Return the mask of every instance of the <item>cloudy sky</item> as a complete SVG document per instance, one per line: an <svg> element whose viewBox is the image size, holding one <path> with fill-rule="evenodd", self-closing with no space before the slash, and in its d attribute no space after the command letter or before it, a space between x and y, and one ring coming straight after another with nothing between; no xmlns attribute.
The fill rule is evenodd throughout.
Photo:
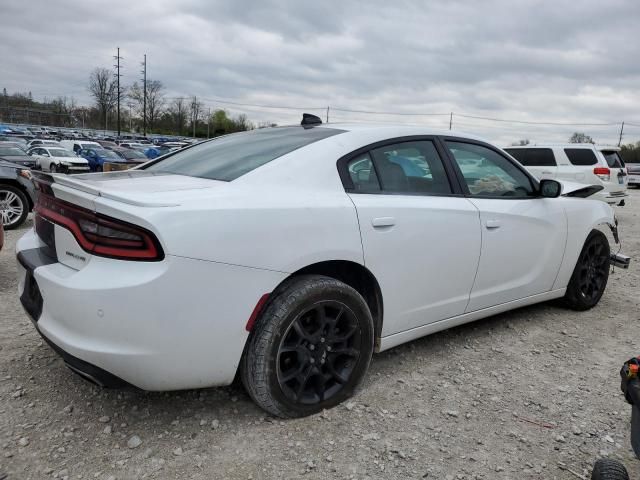
<svg viewBox="0 0 640 480"><path fill-rule="evenodd" d="M32 92L35 98L66 96L87 104L90 100L86 87L91 70L98 66L111 67L117 46L121 48L124 84L138 80L143 53L148 55L148 78L163 81L168 97L197 95L208 108L226 108L231 114L246 113L251 120L296 123L302 111L325 114L326 105L331 107L329 121L389 122L431 125L447 128L452 111L454 129L476 133L503 144L522 138L540 142L566 140L573 131L584 131L603 143L617 143L621 120L627 122L625 141L640 141L640 2L636 0L540 0L344 1L216 1L212 0L154 1L32 0L28 2L4 1L0 18L0 86L10 91ZM613 125L539 125L468 118L460 115L522 121ZM353 111L405 113L403 115L360 113Z"/></svg>

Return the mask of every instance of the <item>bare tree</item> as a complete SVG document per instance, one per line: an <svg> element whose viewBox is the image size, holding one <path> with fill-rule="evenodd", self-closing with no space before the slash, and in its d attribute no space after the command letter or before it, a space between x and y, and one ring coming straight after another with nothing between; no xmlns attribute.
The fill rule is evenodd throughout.
<svg viewBox="0 0 640 480"><path fill-rule="evenodd" d="M146 97L146 112L148 128L152 130L156 122L161 116L165 106L164 86L161 81L153 80L147 80ZM135 101L137 113L141 116L145 113L143 112L144 102L144 88L136 82L130 87L129 93L129 97Z"/></svg>
<svg viewBox="0 0 640 480"><path fill-rule="evenodd" d="M169 108L169 112L174 122L176 131L181 135L185 124L186 118L188 111L188 106L185 98L179 97L174 99Z"/></svg>
<svg viewBox="0 0 640 480"><path fill-rule="evenodd" d="M573 133L569 140L570 143L595 143L592 138L592 137L584 133L580 132L576 132L574 133Z"/></svg>
<svg viewBox="0 0 640 480"><path fill-rule="evenodd" d="M107 114L115 107L117 100L117 82L111 71L105 68L98 67L94 69L90 75L89 84L89 91L95 102L96 106L100 112L101 118L104 122L105 130L107 127Z"/></svg>

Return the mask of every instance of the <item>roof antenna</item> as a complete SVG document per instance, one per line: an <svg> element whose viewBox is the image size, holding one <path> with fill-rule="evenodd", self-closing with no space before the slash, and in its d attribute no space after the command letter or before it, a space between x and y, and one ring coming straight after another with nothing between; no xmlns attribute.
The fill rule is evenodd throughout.
<svg viewBox="0 0 640 480"><path fill-rule="evenodd" d="M303 117L301 122L300 124L305 127L313 127L313 126L322 124L322 122L321 118L315 115L307 113L303 113Z"/></svg>

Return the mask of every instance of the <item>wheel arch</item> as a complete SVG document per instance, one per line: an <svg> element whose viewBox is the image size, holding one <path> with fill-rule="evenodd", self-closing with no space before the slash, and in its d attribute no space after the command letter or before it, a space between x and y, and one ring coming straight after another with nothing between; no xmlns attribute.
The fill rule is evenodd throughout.
<svg viewBox="0 0 640 480"><path fill-rule="evenodd" d="M371 271L361 264L352 261L344 260L329 260L311 264L297 270L287 277L282 283L295 276L315 274L330 277L340 281L350 286L360 293L365 300L371 312L374 324L375 342L375 350L378 351L382 332L384 308L383 303L383 298L380 286L376 278Z"/></svg>

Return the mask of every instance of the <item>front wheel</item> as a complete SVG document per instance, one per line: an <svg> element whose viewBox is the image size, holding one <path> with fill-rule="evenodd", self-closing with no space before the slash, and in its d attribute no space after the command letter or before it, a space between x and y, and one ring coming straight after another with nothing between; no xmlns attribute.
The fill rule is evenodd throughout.
<svg viewBox="0 0 640 480"><path fill-rule="evenodd" d="M566 291L563 302L569 308L580 311L587 310L597 305L604 292L608 281L610 260L610 249L607 237L601 231L593 230L587 238L581 252Z"/></svg>
<svg viewBox="0 0 640 480"><path fill-rule="evenodd" d="M302 417L333 407L352 395L361 382L367 370L373 353L374 335L373 321L368 305L359 293L348 285L332 278L316 275L293 277L275 291L255 326L244 353L241 368L241 378L248 393L259 406L274 415L282 417Z"/></svg>

